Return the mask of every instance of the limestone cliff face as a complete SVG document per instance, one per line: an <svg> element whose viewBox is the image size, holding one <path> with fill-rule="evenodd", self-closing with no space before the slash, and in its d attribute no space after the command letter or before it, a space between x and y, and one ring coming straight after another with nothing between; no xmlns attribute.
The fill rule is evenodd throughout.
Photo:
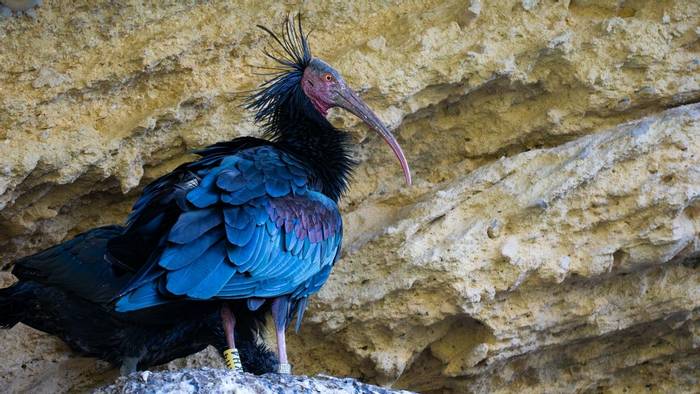
<svg viewBox="0 0 700 394"><path fill-rule="evenodd" d="M240 95L263 80L252 66L266 64L264 34L253 25L279 26L288 13L302 9L315 54L334 65L394 130L412 165L416 185L407 189L390 150L347 115L333 112L333 122L356 132L356 157L362 162L342 207L346 225L345 252L326 287L315 297L301 333L290 340L295 372L354 376L369 382L422 391L563 391L680 390L692 388L700 378L700 273L697 260L700 249L700 105L700 50L700 3L692 1L543 0L441 1L334 1L275 4L222 1L166 1L145 6L139 1L46 0L34 14L0 18L0 268L9 269L11 261L96 225L123 221L133 200L146 183L192 157L185 152L211 143L257 132L249 114L240 109ZM0 363L0 384L11 390L62 390L91 387L114 378L107 366L70 355L60 342L22 326L0 334L4 350ZM207 352L179 364L219 362Z"/></svg>

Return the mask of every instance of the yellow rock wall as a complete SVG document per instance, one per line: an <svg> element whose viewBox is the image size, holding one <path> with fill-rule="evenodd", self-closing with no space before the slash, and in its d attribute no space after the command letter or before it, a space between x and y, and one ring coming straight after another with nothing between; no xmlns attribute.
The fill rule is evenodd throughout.
<svg viewBox="0 0 700 394"><path fill-rule="evenodd" d="M290 343L296 373L329 373L426 392L682 391L696 387L700 378L700 267L700 104L700 50L700 3L686 0L578 0L316 1L298 2L211 1L47 0L31 13L0 18L0 268L9 269L12 261L99 224L122 222L144 184L189 159L188 150L257 131L239 98L263 80L253 66L268 64L261 52L268 43L256 23L278 28L289 12L302 11L314 54L334 65L394 130L412 165L415 185L406 189L393 155L378 138L345 114L333 112L333 122L356 132L356 157L362 162L342 206L346 228L343 257L325 288L314 299L303 329ZM55 391L80 390L110 381L115 375L106 365L72 355L60 342L22 326L1 333L0 385L11 390ZM173 365L220 362L209 352ZM9 285L12 276L2 272L1 280Z"/></svg>

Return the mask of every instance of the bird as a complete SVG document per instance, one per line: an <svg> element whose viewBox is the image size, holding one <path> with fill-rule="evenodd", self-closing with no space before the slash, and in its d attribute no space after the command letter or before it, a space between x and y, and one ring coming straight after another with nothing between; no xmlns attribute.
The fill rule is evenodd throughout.
<svg viewBox="0 0 700 394"><path fill-rule="evenodd" d="M100 234L100 248L94 248L102 257L100 273L93 274L94 282L79 279L91 268L79 264L65 273L56 266L61 257L45 257L51 261L49 272L59 272L68 277L62 282L43 282L89 299L107 309L104 316L110 319L126 315L140 317L128 323L139 327L147 322L157 324L161 319L171 325L191 324L203 316L218 321L224 340L222 354L228 368L241 372L241 355L246 358L243 346L251 347L250 338L264 328L266 317L271 314L276 338L276 359L272 362L256 347L249 356L284 374L291 373L286 344L286 330L294 320L298 331L309 299L322 288L339 258L343 234L343 225L338 203L346 191L356 162L352 157L352 138L350 132L335 127L327 118L329 109L337 107L349 111L382 137L398 159L407 185L412 185L410 169L401 147L389 129L348 85L338 71L319 58L312 56L300 16L287 18L280 36L264 26L257 26L270 36L275 49L262 52L275 63L269 79L248 94L243 106L254 113L254 122L260 126L263 138L246 136L214 144L194 152L200 158L184 164L148 184L137 199L123 227L110 228L109 234ZM157 340L163 340L162 336L150 344L135 343L128 356L142 360L148 352L159 353ZM48 319L69 319L58 306L46 306L54 313ZM34 278L23 272L25 264L20 261L15 269L20 281ZM87 237L77 238L77 245L87 241ZM9 308L0 303L0 312ZM131 360L125 369L134 369Z"/></svg>
<svg viewBox="0 0 700 394"><path fill-rule="evenodd" d="M104 258L108 241L123 232L123 226L112 225L93 229L78 235L72 239L43 251L16 261L12 272L19 280L11 286L0 290L0 327L8 329L20 322L36 329L59 337L77 353L102 359L119 368L122 375L162 364L200 351L210 344L222 352L226 347L217 307L182 303L130 313L121 313L114 310L111 300L134 274L128 270L120 271ZM267 346L256 340L255 333L241 325L237 331L243 369L249 373L260 374L276 371L277 359ZM173 308L177 308L177 314L173 314Z"/></svg>
<svg viewBox="0 0 700 394"><path fill-rule="evenodd" d="M286 329L296 316L295 328L299 329L309 298L323 286L340 254L343 230L338 202L347 189L352 170L357 163L351 157L351 134L336 127L326 118L330 109L336 107L349 111L382 137L399 161L407 185L411 184L410 168L401 147L389 129L348 85L338 71L312 53L299 16L288 17L280 35L258 24L271 38L276 50L266 49L262 52L275 63L271 77L247 97L244 107L255 113L254 120L261 127L264 138L246 136L215 144L198 151L200 159L182 165L148 185L134 204L123 234L109 241L108 257L137 271L134 277L116 299L115 310L126 312L184 300L219 304L228 347L224 355L229 367L235 368L236 349L234 331L237 321L232 309L271 314L276 337L279 373L291 373L286 346Z"/></svg>

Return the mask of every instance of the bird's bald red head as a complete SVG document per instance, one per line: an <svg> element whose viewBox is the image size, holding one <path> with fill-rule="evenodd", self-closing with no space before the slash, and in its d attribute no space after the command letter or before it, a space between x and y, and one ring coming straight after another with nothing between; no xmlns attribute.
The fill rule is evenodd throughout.
<svg viewBox="0 0 700 394"><path fill-rule="evenodd" d="M337 93L345 84L339 73L326 63L314 57L304 71L301 82L303 90L314 106L319 112L325 116L330 108L337 106L336 101Z"/></svg>
<svg viewBox="0 0 700 394"><path fill-rule="evenodd" d="M349 88L339 73L326 63L314 57L305 68L301 81L302 89L317 111L326 117L329 108L340 107L352 113L361 119L385 139L400 162L407 183L411 185L411 177L409 167L401 148L395 138L389 130L366 104L360 99L358 95Z"/></svg>

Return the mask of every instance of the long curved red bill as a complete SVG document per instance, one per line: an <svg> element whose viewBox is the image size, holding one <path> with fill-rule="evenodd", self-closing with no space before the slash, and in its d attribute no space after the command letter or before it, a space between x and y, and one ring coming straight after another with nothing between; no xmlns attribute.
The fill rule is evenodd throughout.
<svg viewBox="0 0 700 394"><path fill-rule="evenodd" d="M352 113L363 121L380 135L390 147L399 161L403 171L406 183L410 186L412 182L410 169L402 149L393 135L389 130L371 109L350 89L344 86L338 93L341 100L338 105Z"/></svg>

